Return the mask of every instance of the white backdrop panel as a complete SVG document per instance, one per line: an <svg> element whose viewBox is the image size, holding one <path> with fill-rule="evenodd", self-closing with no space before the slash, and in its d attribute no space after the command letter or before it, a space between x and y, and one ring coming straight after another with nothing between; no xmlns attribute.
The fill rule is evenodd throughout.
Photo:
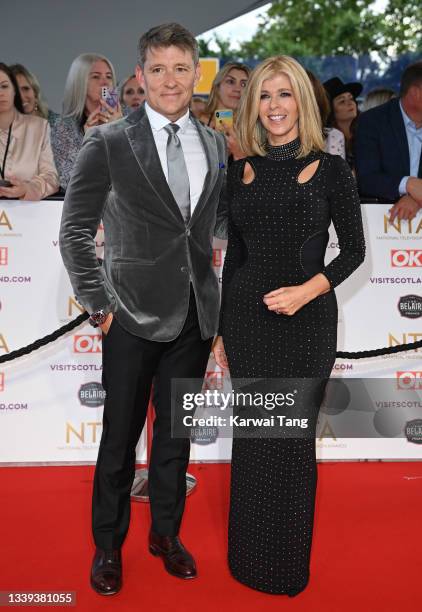
<svg viewBox="0 0 422 612"><path fill-rule="evenodd" d="M97 457L104 397L101 388L101 336L86 323L62 338L30 355L0 367L0 463L40 462L93 462ZM26 345L51 332L80 314L57 248L62 202L4 202L0 203L0 355ZM398 307L399 300L407 295L421 296L421 254L422 219L390 225L386 222L389 205L363 205L363 212L368 255L363 266L336 291L339 304L339 350L355 351L415 341L422 338L421 318L402 317ZM316 441L319 459L421 459L421 446L402 439L341 439L336 437L334 421L322 414L322 424L332 432L331 437ZM397 372L408 372L416 378L422 376L422 354L421 350L373 359L336 361L333 377L397 378ZM192 445L191 460L196 461L226 461L230 459L231 440L218 438L214 443ZM225 376L210 357L206 380L208 385L220 384ZM214 262L216 274L221 279L225 242L215 241ZM337 254L336 234L331 227L327 261ZM145 439L142 435L137 453L138 460L145 460ZM101 229L97 236L98 254L102 251L103 237ZM380 408L374 401L373 410ZM388 397L377 401L388 402Z"/></svg>

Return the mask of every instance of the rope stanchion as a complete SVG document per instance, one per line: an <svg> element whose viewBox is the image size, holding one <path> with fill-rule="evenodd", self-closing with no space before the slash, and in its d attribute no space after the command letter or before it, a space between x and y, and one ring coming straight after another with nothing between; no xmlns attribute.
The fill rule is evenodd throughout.
<svg viewBox="0 0 422 612"><path fill-rule="evenodd" d="M80 325L89 318L89 314L85 311L74 320L61 327L52 333L42 338L37 340L31 344L6 354L0 357L0 364L8 362L20 357L28 354L54 341ZM370 350L353 352L337 351L335 357L345 359L357 359L370 358L385 355L414 350L422 347L422 340L416 342Z"/></svg>
<svg viewBox="0 0 422 612"><path fill-rule="evenodd" d="M339 351L335 354L337 358L348 359L355 359L370 358L379 356L384 355L393 354L406 351L415 350L422 347L422 339L420 341L388 347L364 351L352 352Z"/></svg>
<svg viewBox="0 0 422 612"><path fill-rule="evenodd" d="M7 355L0 356L0 364L11 361L17 358L28 354L54 341L80 325L89 318L89 314L85 311L75 319L71 321L45 337L37 340L31 344L6 354Z"/></svg>

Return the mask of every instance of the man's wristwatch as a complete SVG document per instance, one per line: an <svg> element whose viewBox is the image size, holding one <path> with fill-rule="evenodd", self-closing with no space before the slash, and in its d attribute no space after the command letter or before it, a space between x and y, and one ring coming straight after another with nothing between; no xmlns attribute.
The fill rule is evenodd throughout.
<svg viewBox="0 0 422 612"><path fill-rule="evenodd" d="M105 323L105 322L107 318L110 313L105 311L101 309L91 314L91 315L88 320L90 324L94 327L97 327Z"/></svg>

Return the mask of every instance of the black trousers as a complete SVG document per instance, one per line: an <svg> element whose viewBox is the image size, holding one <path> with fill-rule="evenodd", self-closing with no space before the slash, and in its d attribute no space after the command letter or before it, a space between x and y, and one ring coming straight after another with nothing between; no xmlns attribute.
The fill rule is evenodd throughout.
<svg viewBox="0 0 422 612"><path fill-rule="evenodd" d="M103 334L103 385L106 391L103 419L103 428L94 480L92 508L92 523L94 540L97 546L104 549L120 548L125 538L130 522L130 493L135 471L136 447L145 422L152 383L154 381L153 401L156 415L153 428L153 436L149 470L149 488L152 523L152 530L159 535L178 535L185 503L186 487L186 475L190 451L190 440L186 438L171 438L171 378L203 378L208 360L212 339L201 340L194 294L191 289L188 315L180 335L172 342L156 342L143 339L128 332L120 326L115 316L106 337Z"/></svg>

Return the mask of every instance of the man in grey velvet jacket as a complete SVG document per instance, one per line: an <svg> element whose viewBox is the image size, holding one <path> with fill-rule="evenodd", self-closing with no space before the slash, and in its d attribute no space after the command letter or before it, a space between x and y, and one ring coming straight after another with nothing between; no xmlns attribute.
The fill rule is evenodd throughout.
<svg viewBox="0 0 422 612"><path fill-rule="evenodd" d="M219 305L218 283L212 267L212 236L225 238L227 225L224 192L226 169L226 147L224 137L203 125L189 113L189 102L199 75L197 44L193 36L177 23L154 27L140 38L137 77L146 92L146 105L125 118L88 131L66 193L60 235L60 248L76 297L103 331L103 385L106 391L102 434L94 481L92 521L96 550L91 572L91 585L99 594L114 594L121 588L121 548L129 525L131 488L135 466L135 448L144 425L151 386L154 378L154 403L156 415L149 473L149 486L152 521L149 543L150 552L163 558L166 570L182 579L196 577L195 562L178 538L186 491L186 475L190 446L189 440L171 438L171 378L203 378L212 341L217 328ZM169 124L176 124L189 178L190 216L185 219L169 183ZM98 265L94 245L94 238L101 218L104 224L105 250L103 267Z"/></svg>

